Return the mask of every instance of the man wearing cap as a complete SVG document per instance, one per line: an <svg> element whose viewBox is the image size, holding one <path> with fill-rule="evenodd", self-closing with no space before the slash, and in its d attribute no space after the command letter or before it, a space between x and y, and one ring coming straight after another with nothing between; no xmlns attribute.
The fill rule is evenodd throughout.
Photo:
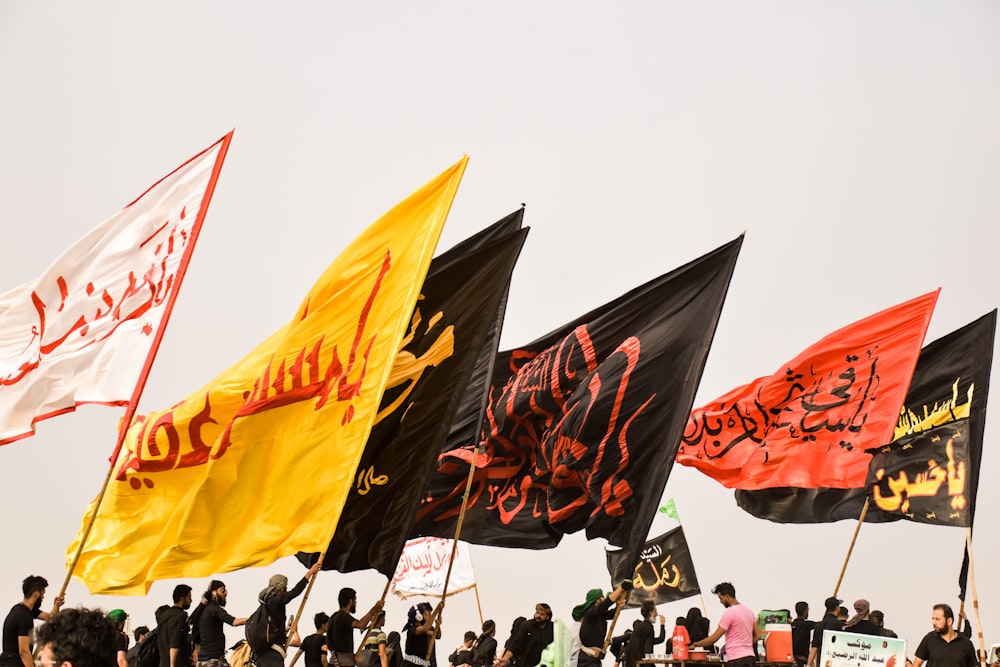
<svg viewBox="0 0 1000 667"><path fill-rule="evenodd" d="M920 667L925 661L929 661L932 667L976 667L979 663L974 646L968 638L954 630L954 612L948 604L939 603L934 605L932 613L932 631L925 635L916 649L912 667Z"/></svg>
<svg viewBox="0 0 1000 667"><path fill-rule="evenodd" d="M870 605L869 600L863 599L859 599L854 602L855 615L848 620L843 629L848 632L877 636L879 635L879 629L875 623L869 619Z"/></svg>
<svg viewBox="0 0 1000 667"><path fill-rule="evenodd" d="M573 609L572 618L580 623L579 636L580 648L576 663L578 667L600 667L604 654L604 643L606 638L608 621L614 616L612 607L625 597L625 591L632 589L632 581L626 580L606 597L602 589L592 589L587 593L585 601Z"/></svg>
<svg viewBox="0 0 1000 667"><path fill-rule="evenodd" d="M533 619L526 620L519 625L505 645L502 655L495 663L495 667L533 667L539 664L542 652L554 639L554 628L551 607L545 603L537 603Z"/></svg>
<svg viewBox="0 0 1000 667"><path fill-rule="evenodd" d="M228 592L224 583L219 580L212 580L206 593L207 602L198 618L199 644L198 653L198 667L229 667L225 659L226 643L223 625L227 624L233 627L244 625L247 619L234 617L225 610Z"/></svg>
<svg viewBox="0 0 1000 667"><path fill-rule="evenodd" d="M129 637L124 631L124 627L128 617L127 613L121 609L113 609L108 614L109 619L114 623L118 631L118 636L116 653L117 667L128 667L127 654L129 646Z"/></svg>
<svg viewBox="0 0 1000 667"><path fill-rule="evenodd" d="M815 626L811 645L808 658L808 667L816 667L818 662L819 652L822 647L823 633L826 630L834 631L842 628L841 622L838 618L838 613L842 600L832 596L826 599L824 603L825 607L825 616Z"/></svg>

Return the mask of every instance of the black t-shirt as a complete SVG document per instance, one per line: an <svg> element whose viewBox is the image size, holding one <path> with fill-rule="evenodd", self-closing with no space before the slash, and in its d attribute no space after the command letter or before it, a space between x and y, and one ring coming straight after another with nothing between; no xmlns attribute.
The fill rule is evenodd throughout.
<svg viewBox="0 0 1000 667"><path fill-rule="evenodd" d="M327 640L324 634L315 633L305 638L302 642L302 647L305 667L322 667L322 656L326 654L327 650Z"/></svg>
<svg viewBox="0 0 1000 667"><path fill-rule="evenodd" d="M178 656L174 667L191 667L192 661L189 628L186 612L176 606L169 606L157 619L157 637L160 667L170 667L170 648L178 649Z"/></svg>
<svg viewBox="0 0 1000 667"><path fill-rule="evenodd" d="M41 613L41 609L30 610L22 603L16 603L11 609L4 621L2 633L2 655L0 655L0 664L22 664L18 637L30 637L35 618Z"/></svg>
<svg viewBox="0 0 1000 667"><path fill-rule="evenodd" d="M812 633L817 622L811 620L795 618L791 623L793 655L797 657L808 658Z"/></svg>
<svg viewBox="0 0 1000 667"><path fill-rule="evenodd" d="M553 641L553 624L548 620L540 624L535 619L528 619L519 625L517 629L507 643L506 648L511 651L512 655L511 663L512 667L533 667L539 663L543 649ZM408 648L406 653L411 653Z"/></svg>
<svg viewBox="0 0 1000 667"><path fill-rule="evenodd" d="M333 652L349 653L354 654L354 648L353 623L355 620L351 614L342 610L338 610L333 615L329 623L327 639L327 645L329 650Z"/></svg>
<svg viewBox="0 0 1000 667"><path fill-rule="evenodd" d="M846 626L842 629L846 632L876 636L880 636L880 630L871 620L863 619L850 626Z"/></svg>
<svg viewBox="0 0 1000 667"><path fill-rule="evenodd" d="M840 620L833 614L827 613L820 622L816 624L813 634L813 638L811 646L818 649L822 649L822 638L824 630L840 630L842 627Z"/></svg>
<svg viewBox="0 0 1000 667"><path fill-rule="evenodd" d="M951 642L945 641L936 631L932 631L923 637L915 652L916 657L929 662L931 667L976 667L979 663L974 646L968 638L961 634L957 634Z"/></svg>
<svg viewBox="0 0 1000 667"><path fill-rule="evenodd" d="M607 621L613 617L613 612L611 608L614 603L610 598L606 598L600 602L594 604L584 612L579 629L579 638L582 645L586 647L602 647L607 633Z"/></svg>
<svg viewBox="0 0 1000 667"><path fill-rule="evenodd" d="M118 635L117 646L116 651L125 652L127 653L129 646L129 638L126 634L119 632Z"/></svg>
<svg viewBox="0 0 1000 667"><path fill-rule="evenodd" d="M226 643L223 624L233 625L235 618L227 612L214 600L206 605L199 618L199 632L200 638L199 661L214 659L223 657L226 649Z"/></svg>

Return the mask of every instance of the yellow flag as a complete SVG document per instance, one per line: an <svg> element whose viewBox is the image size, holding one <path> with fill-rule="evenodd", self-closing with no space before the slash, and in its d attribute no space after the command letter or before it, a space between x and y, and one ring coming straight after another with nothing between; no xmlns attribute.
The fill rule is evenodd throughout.
<svg viewBox="0 0 1000 667"><path fill-rule="evenodd" d="M330 266L308 294L292 321L207 385L169 409L136 418L130 426L111 481L74 573L96 594L144 594L153 580L183 577L204 577L249 566L262 566L299 551L320 551L328 543L336 526L394 360L467 161L465 157L403 201L362 233ZM83 535L83 528L66 552L70 562ZM84 528L96 505L94 500L84 518Z"/></svg>

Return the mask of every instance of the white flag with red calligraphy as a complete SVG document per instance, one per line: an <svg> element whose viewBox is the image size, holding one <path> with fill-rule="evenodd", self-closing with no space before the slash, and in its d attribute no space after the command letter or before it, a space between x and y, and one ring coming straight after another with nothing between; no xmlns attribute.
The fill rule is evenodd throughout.
<svg viewBox="0 0 1000 667"><path fill-rule="evenodd" d="M439 537L422 537L407 540L393 576L393 591L402 598L417 595L423 595L439 597L443 596L445 579L448 575L448 595L463 591L475 586L475 581L468 546L465 542L458 542L453 565L449 577L448 570L452 552L453 540Z"/></svg>
<svg viewBox="0 0 1000 667"><path fill-rule="evenodd" d="M126 405L137 397L137 387L144 381L198 235L232 135L231 132L155 184L140 197L75 243L38 278L0 295L0 445L34 434L35 422L73 410L80 404Z"/></svg>

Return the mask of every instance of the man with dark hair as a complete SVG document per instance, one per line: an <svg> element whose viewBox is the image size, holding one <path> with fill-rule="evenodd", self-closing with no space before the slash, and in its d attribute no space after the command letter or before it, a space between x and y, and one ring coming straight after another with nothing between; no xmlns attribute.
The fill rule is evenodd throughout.
<svg viewBox="0 0 1000 667"><path fill-rule="evenodd" d="M954 630L954 613L949 605L941 603L934 605L932 613L932 631L925 635L916 649L913 667L920 667L925 661L929 661L932 667L976 667L979 663L975 648L969 639Z"/></svg>
<svg viewBox="0 0 1000 667"><path fill-rule="evenodd" d="M178 584L173 591L173 605L160 607L155 614L157 625L157 637L159 657L159 667L193 667L187 611L193 602L192 587L185 584Z"/></svg>
<svg viewBox="0 0 1000 667"><path fill-rule="evenodd" d="M633 631L628 643L624 660L627 667L635 667L638 661L653 651L654 646L666 641L665 617L658 613L654 600L646 599L640 605L640 619L636 619L633 624ZM657 637L654 631L654 623L658 618L660 631Z"/></svg>
<svg viewBox="0 0 1000 667"><path fill-rule="evenodd" d="M824 603L825 609L825 616L814 626L813 637L807 663L809 667L817 667L820 649L822 648L823 631L828 631L840 630L842 625L838 617L840 606L843 601L838 598L831 596L826 599Z"/></svg>
<svg viewBox="0 0 1000 667"><path fill-rule="evenodd" d="M314 617L315 633L303 638L299 652L295 655L304 654L304 667L328 667L327 648L327 642L326 635L328 627L329 617L325 612L318 612Z"/></svg>
<svg viewBox="0 0 1000 667"><path fill-rule="evenodd" d="M0 667L34 667L33 653L30 638L35 619L48 620L58 612L65 599L61 596L56 598L52 610L48 612L41 611L41 606L48 584L47 580L40 576L30 575L22 581L23 600L13 606L4 621L2 633L2 653L0 653Z"/></svg>
<svg viewBox="0 0 1000 667"><path fill-rule="evenodd" d="M228 667L228 663L224 658L226 650L226 642L223 625L227 624L233 627L242 626L247 622L245 617L235 618L224 609L227 599L228 592L224 582L217 580L212 580L205 594L206 603L197 618L199 643L197 653L198 659L198 667Z"/></svg>
<svg viewBox="0 0 1000 667"><path fill-rule="evenodd" d="M471 630L465 632L463 638L463 643L458 647L447 657L450 664L456 667L471 665L472 660L473 646L477 638L477 633Z"/></svg>
<svg viewBox="0 0 1000 667"><path fill-rule="evenodd" d="M149 628L146 626L139 626L133 631L134 643L128 650L126 654L126 661L129 667L137 667L139 646L149 632Z"/></svg>
<svg viewBox="0 0 1000 667"><path fill-rule="evenodd" d="M795 606L796 617L791 622L792 643L793 657L798 667L804 667L808 659L811 637L816 622L808 619L809 611L809 604L804 601L798 601Z"/></svg>
<svg viewBox="0 0 1000 667"><path fill-rule="evenodd" d="M71 608L52 616L37 632L38 641L41 646L40 662L43 667L107 667L115 665L119 631L111 619L100 610L90 610L83 608Z"/></svg>
<svg viewBox="0 0 1000 667"><path fill-rule="evenodd" d="M613 606L625 597L626 592L632 588L632 580L626 580L606 597L601 589L591 589L587 594L584 602L573 609L572 614L573 619L580 622L579 633L580 649L577 661L577 667L600 667L604 654L604 644L607 633L608 622L614 615Z"/></svg>
<svg viewBox="0 0 1000 667"><path fill-rule="evenodd" d="M884 622L884 613L880 610L872 610L869 615L870 620L873 622L878 629L878 635L883 637L896 638L899 636L894 631L885 627Z"/></svg>
<svg viewBox="0 0 1000 667"><path fill-rule="evenodd" d="M553 641L554 633L551 607L545 603L537 603L533 619L523 621L516 629L505 645L502 655L495 663L496 667L533 667L539 664L543 649Z"/></svg>
<svg viewBox="0 0 1000 667"><path fill-rule="evenodd" d="M722 582L714 587L712 592L717 595L720 603L726 608L720 619L718 628L707 638L690 644L691 647L709 647L725 636L725 648L727 662L730 667L752 667L756 662L755 646L761 635L755 615L749 607L740 603L735 596L735 587L729 582Z"/></svg>
<svg viewBox="0 0 1000 667"><path fill-rule="evenodd" d="M375 614L382 610L384 600L377 600L371 609L360 619L354 618L352 614L357 612L357 594L354 588L341 588L338 597L339 610L332 615L328 626L327 645L340 667L349 667L355 664L354 655L354 629L365 629Z"/></svg>

